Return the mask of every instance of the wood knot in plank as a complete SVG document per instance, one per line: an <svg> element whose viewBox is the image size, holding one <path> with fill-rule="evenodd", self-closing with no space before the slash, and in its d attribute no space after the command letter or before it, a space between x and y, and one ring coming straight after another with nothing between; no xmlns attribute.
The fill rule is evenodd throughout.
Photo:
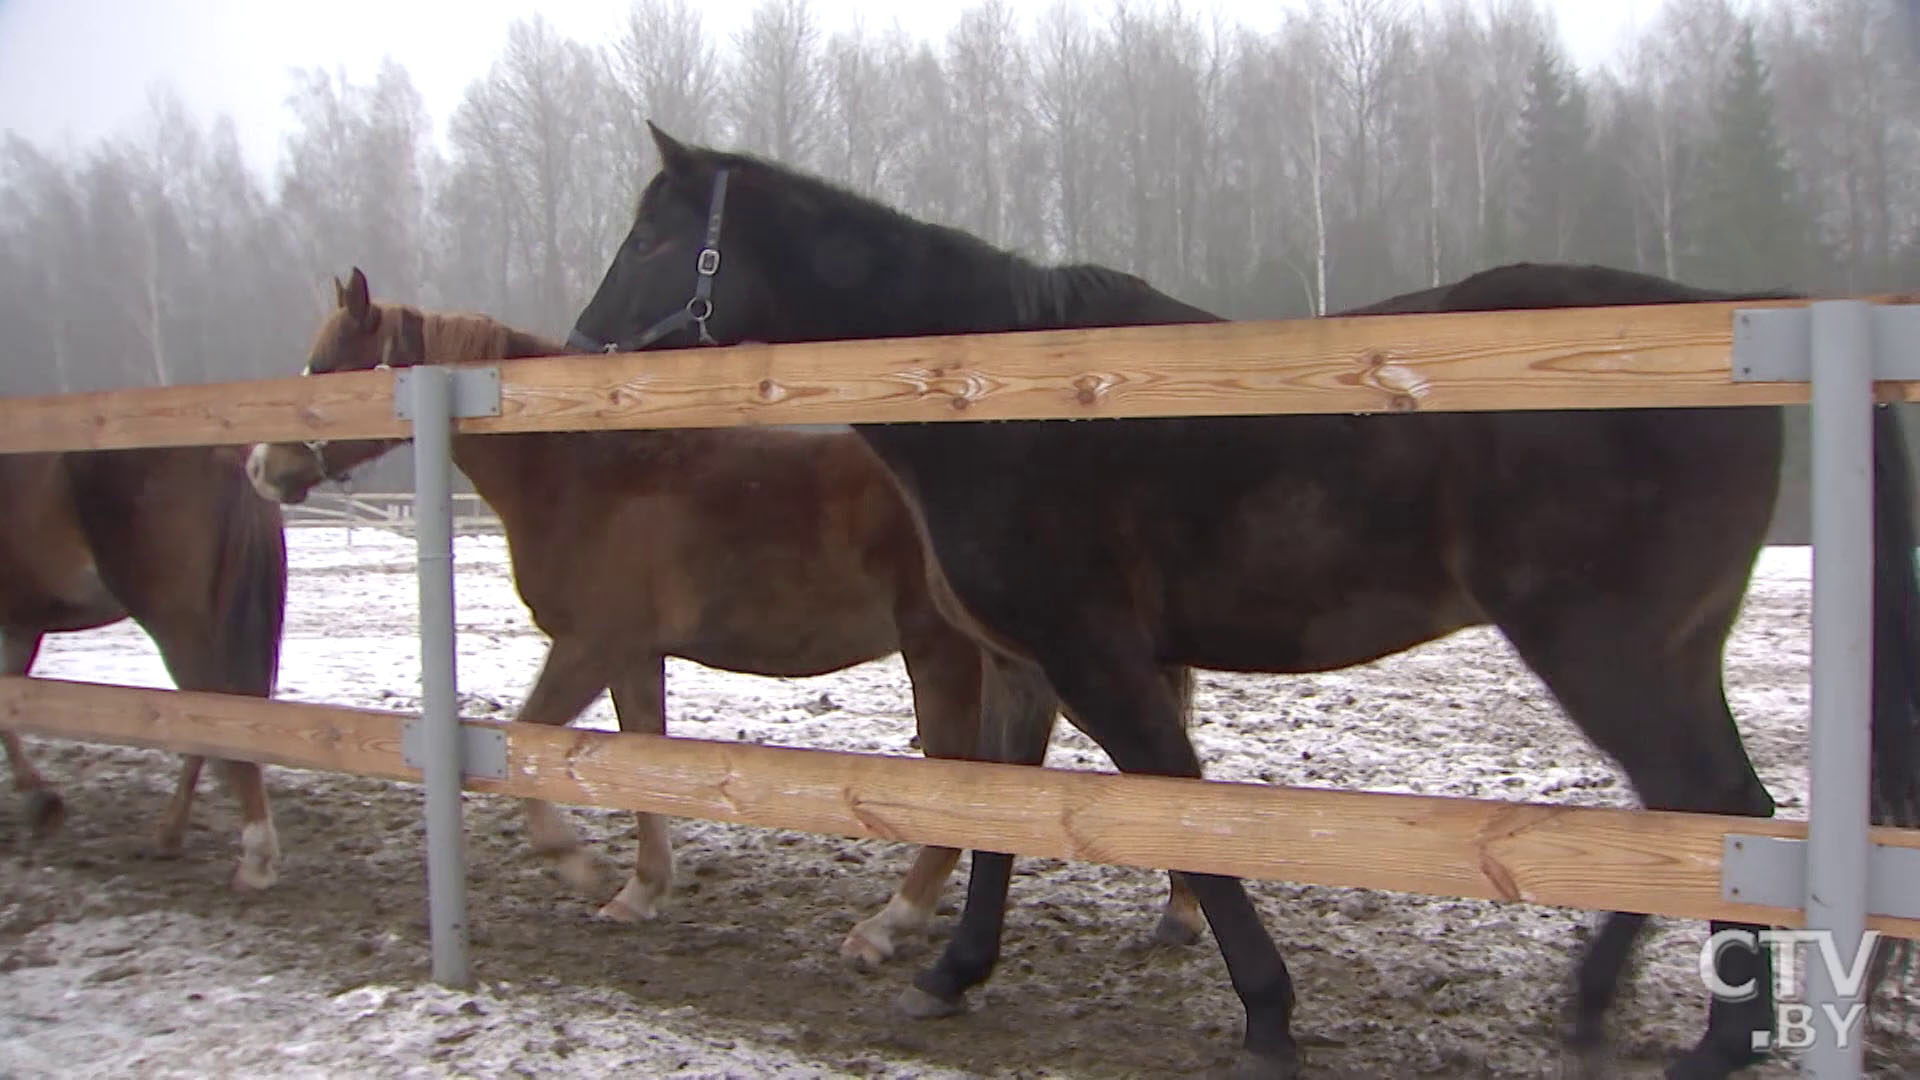
<svg viewBox="0 0 1920 1080"><path fill-rule="evenodd" d="M1111 376L1088 374L1080 377L1074 381L1075 399L1079 405L1090 406L1095 405L1117 381Z"/></svg>
<svg viewBox="0 0 1920 1080"><path fill-rule="evenodd" d="M1479 868L1499 899L1516 902L1529 899L1523 887L1495 849L1500 843L1515 838L1558 814L1554 808L1525 805L1518 805L1496 811L1477 832L1472 843Z"/></svg>
<svg viewBox="0 0 1920 1080"><path fill-rule="evenodd" d="M1421 399L1431 392L1431 382L1413 368L1392 362L1387 353L1372 349L1361 358L1364 368L1357 382L1388 394L1388 410L1396 412L1409 412L1417 410Z"/></svg>
<svg viewBox="0 0 1920 1080"><path fill-rule="evenodd" d="M762 403L772 403L784 400L791 395L785 387L772 378L761 379L756 388L757 396Z"/></svg>
<svg viewBox="0 0 1920 1080"><path fill-rule="evenodd" d="M842 801L846 807L849 815L872 837L889 841L898 841L902 839L897 830L881 815L869 810L857 791L852 786L843 786L841 790Z"/></svg>

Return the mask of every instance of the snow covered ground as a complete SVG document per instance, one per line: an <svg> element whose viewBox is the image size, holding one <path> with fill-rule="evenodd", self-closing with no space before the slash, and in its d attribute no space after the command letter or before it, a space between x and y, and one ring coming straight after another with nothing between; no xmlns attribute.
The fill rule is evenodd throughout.
<svg viewBox="0 0 1920 1080"><path fill-rule="evenodd" d="M32 739L29 745L69 805L68 831L40 846L26 841L17 799L0 798L0 1076L597 1076L613 1070L660 1076L1116 1076L1188 1072L1219 1059L1237 1042L1240 1014L1211 939L1187 950L1142 948L1166 884L1156 872L1045 860L1019 862L1002 965L963 1017L918 1023L897 1016L890 1001L944 941L960 881L931 931L876 974L848 970L834 952L847 927L885 902L911 849L692 821L674 825L680 884L666 916L635 928L590 919L601 897L574 896L527 854L516 803L472 796L469 862L478 990L462 994L428 986L417 788L278 768L268 774L286 859L274 890L243 898L223 890L236 835L231 801L216 787L204 792L185 859L152 860L143 846L173 781L167 754ZM1254 882L1249 887L1292 968L1301 1000L1296 1021L1318 1075L1538 1076L1555 1070L1557 1018L1572 949L1590 916L1561 909ZM1619 774L1583 741L1496 632L1476 629L1357 669L1306 678L1202 674L1193 731L1209 777L1285 784L1631 806ZM280 696L347 705L412 709L418 699L413 542L376 528L289 530L292 572ZM892 658L811 680L742 676L669 661L669 731L676 735L903 754L914 729L903 670ZM1758 768L1786 817L1804 817L1809 565L1804 547L1766 551L1728 655L1730 699ZM500 536L457 538L460 685L466 714L511 716L546 646L514 593ZM1624 1068L1646 1076L1699 1033L1705 1000L1694 968L1703 925L1658 922L1619 1020ZM147 686L171 685L145 636L125 626L49 640L35 674ZM1920 1028L1896 1014L1879 1024L1872 1051L1880 1075L1920 1073ZM616 865L631 857L627 818L575 808L582 829ZM1109 769L1095 745L1062 725L1049 765ZM581 723L613 728L604 697ZM1753 1075L1794 1075L1781 1063Z"/></svg>

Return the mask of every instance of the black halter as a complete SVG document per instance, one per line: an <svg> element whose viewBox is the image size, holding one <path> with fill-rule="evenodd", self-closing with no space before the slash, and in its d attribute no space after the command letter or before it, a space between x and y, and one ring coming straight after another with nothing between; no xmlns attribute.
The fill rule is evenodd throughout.
<svg viewBox="0 0 1920 1080"><path fill-rule="evenodd" d="M729 170L723 166L716 172L710 204L705 244L695 259L697 276L693 296L684 307L658 321L638 336L627 340L602 343L586 336L576 327L570 331L568 345L573 348L610 353L639 351L690 323L696 327L700 345L718 345L706 325L713 312L711 289L721 261L719 242Z"/></svg>

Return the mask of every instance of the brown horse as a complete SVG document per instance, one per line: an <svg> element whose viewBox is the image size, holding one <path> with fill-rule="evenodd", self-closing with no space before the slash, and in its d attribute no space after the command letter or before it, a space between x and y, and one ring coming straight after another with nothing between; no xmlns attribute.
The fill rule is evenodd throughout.
<svg viewBox="0 0 1920 1080"><path fill-rule="evenodd" d="M276 683L284 612L286 565L281 509L253 494L233 448L171 447L112 451L0 455L0 644L6 675L27 675L46 634L94 629L132 617L154 641L175 684L186 689L270 697ZM263 889L275 881L278 846L260 766L251 762L216 760L241 809L241 856L231 883L235 889ZM32 765L16 733L0 731L17 789L26 797L28 818L36 835L48 835L64 820L63 801ZM155 842L161 854L181 851L204 757L188 756Z"/></svg>
<svg viewBox="0 0 1920 1080"><path fill-rule="evenodd" d="M664 659L671 655L734 672L791 677L821 675L900 652L910 678L921 746L930 757L974 758L985 688L980 648L941 617L931 597L921 544L891 479L856 436L817 437L766 428L454 436L453 459L503 522L518 593L552 646L517 719L534 724L567 725L609 687L621 730L664 734ZM356 267L311 346L308 373L561 354L566 348L479 315L426 313L410 306L371 303L366 278ZM840 948L849 960L872 966L893 955L895 934L925 925L960 853L952 848L923 847L884 909L855 926ZM314 485L389 451L397 440L256 445L247 464L257 490L270 498L297 504ZM672 858L665 819L637 813L634 871L600 915L627 922L655 915L672 882ZM597 878L572 826L548 802L526 800L529 841L575 888L594 889ZM1008 697L1009 723L1038 745L1014 757L1041 762L1058 701ZM1191 943L1201 923L1198 906L1174 877L1156 939ZM1191 687L1182 669L1166 675L1183 703Z"/></svg>

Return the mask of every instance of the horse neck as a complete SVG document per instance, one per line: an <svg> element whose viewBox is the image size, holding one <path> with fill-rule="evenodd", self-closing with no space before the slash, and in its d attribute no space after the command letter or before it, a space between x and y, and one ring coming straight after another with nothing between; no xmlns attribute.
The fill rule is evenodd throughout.
<svg viewBox="0 0 1920 1080"><path fill-rule="evenodd" d="M1015 253L989 247L966 235L950 236L943 229L927 238L935 254L922 265L966 268L919 277L899 274L902 292L897 302L881 302L859 306L883 319L902 320L909 325L887 327L874 336L905 336L930 332L958 333L1066 329L1103 326L1219 321L1220 317L1163 293L1136 276L1094 264L1040 266ZM822 305L827 310L846 310L842 305Z"/></svg>
<svg viewBox="0 0 1920 1080"><path fill-rule="evenodd" d="M565 469L545 467L558 441L551 432L483 435L462 434L456 431L451 446L453 461L505 522L514 512L516 496L530 487L521 477L551 474L551 482L561 482ZM455 367L512 359L565 354L564 346L485 316L436 314L422 316L423 351L429 362Z"/></svg>

